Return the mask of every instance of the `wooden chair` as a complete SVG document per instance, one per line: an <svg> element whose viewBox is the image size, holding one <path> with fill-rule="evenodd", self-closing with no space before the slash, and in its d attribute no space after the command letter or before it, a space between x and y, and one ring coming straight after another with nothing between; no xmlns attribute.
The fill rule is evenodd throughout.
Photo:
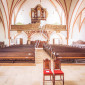
<svg viewBox="0 0 85 85"><path fill-rule="evenodd" d="M45 84L45 81L52 81L53 82L53 74L51 70L51 61L49 59L45 59L44 61L43 59L43 85ZM50 78L49 80L45 80L45 76L49 76ZM51 77L52 77L52 78L51 78Z"/></svg>
<svg viewBox="0 0 85 85"><path fill-rule="evenodd" d="M63 81L63 85L64 85L64 74L62 70L61 69L61 63L59 59L55 59L57 60L54 60L54 65L53 63L54 67L53 65L54 71L54 85L55 85L55 81ZM58 80L55 79L55 76L60 76L60 79ZM62 78L61 79L61 77L62 77Z"/></svg>

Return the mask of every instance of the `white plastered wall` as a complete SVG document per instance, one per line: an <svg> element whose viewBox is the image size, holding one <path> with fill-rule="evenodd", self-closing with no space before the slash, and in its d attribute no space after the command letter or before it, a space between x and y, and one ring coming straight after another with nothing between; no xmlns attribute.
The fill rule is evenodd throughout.
<svg viewBox="0 0 85 85"><path fill-rule="evenodd" d="M8 29L9 29L7 25L6 15L5 14L4 9L0 1L0 6L2 13L4 21L5 29L5 36L4 41L5 45L9 46L7 45L9 45L8 33ZM3 36L1 34L0 32L0 36ZM3 29L4 29L4 28L3 27ZM2 33L3 33L3 32L2 31Z"/></svg>
<svg viewBox="0 0 85 85"><path fill-rule="evenodd" d="M85 33L85 26L84 28L85 24L84 26L85 23L83 23L83 27L82 25L81 27L82 21L85 17L85 13L83 9L83 12L82 9L85 8L85 0L79 0L78 2L77 5L73 3L73 2L77 2L76 0L73 0L71 6L71 9L69 15L69 44L72 44L73 40L74 41L82 40L85 41L85 37L84 39ZM73 11L74 7L76 9ZM71 24L70 22L71 19ZM71 14L73 13L73 15ZM83 2L82 3L82 1L83 1ZM82 11L82 14L81 12ZM72 15L72 18L71 16ZM80 30L80 31L79 32L79 30Z"/></svg>
<svg viewBox="0 0 85 85"><path fill-rule="evenodd" d="M81 27L80 33L79 36L79 40L85 41L85 18L84 21Z"/></svg>
<svg viewBox="0 0 85 85"><path fill-rule="evenodd" d="M28 24L31 23L31 8L33 8L37 6L39 3L40 5L40 1L38 0L34 1L36 0L27 0L21 8L16 19L16 24L20 22L20 23L24 24ZM41 5L42 7L47 9L47 17L46 24L62 24L60 22L60 18L56 10L55 9L55 8L49 0L42 0Z"/></svg>
<svg viewBox="0 0 85 85"><path fill-rule="evenodd" d="M20 44L20 38L24 39L23 40L23 44L27 44L28 37L26 33L22 31L23 32L19 33L16 31L11 31L10 33L11 37L10 44L13 45ZM19 41L19 42L18 43L18 41Z"/></svg>
<svg viewBox="0 0 85 85"><path fill-rule="evenodd" d="M2 22L0 22L0 42L3 42L5 40L5 36L4 29Z"/></svg>
<svg viewBox="0 0 85 85"><path fill-rule="evenodd" d="M53 39L58 39L59 41L58 45L59 44L66 44L67 43L66 38L63 34L59 33L57 33L54 31L50 36L49 44L53 44Z"/></svg>

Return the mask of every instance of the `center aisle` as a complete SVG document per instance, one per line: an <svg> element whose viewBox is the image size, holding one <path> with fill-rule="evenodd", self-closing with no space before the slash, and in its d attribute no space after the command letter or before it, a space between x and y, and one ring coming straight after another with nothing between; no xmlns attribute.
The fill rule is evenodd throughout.
<svg viewBox="0 0 85 85"><path fill-rule="evenodd" d="M38 64L43 63L43 59L47 59L45 58L51 59L49 55L42 49L36 49L35 54L36 58L35 59L36 64Z"/></svg>
<svg viewBox="0 0 85 85"><path fill-rule="evenodd" d="M43 60L47 58L50 59L51 61L51 67L53 67L53 63L51 59L50 58L50 56L42 49L36 49L36 54L35 52L36 60L35 58L36 67L38 66L38 68L36 68L38 71L38 73L40 73L40 76L41 77L38 79L42 79L40 81L40 84L39 85L43 85ZM48 81L46 81L45 84L48 85L52 85L52 82ZM38 76L39 74L38 74L35 75ZM35 84L37 85L39 84Z"/></svg>

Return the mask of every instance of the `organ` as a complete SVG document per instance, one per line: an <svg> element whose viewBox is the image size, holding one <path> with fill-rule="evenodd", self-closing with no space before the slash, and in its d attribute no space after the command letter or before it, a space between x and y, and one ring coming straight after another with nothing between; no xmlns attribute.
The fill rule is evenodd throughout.
<svg viewBox="0 0 85 85"><path fill-rule="evenodd" d="M41 20L46 20L46 13L47 13L45 8L43 8L39 3L35 8L31 8L31 23L40 23Z"/></svg>

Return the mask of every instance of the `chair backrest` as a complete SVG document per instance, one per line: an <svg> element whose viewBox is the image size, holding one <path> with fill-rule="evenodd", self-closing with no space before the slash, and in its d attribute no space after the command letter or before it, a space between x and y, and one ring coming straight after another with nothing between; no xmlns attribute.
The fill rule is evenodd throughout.
<svg viewBox="0 0 85 85"><path fill-rule="evenodd" d="M61 61L59 59L55 59L57 60L54 60L54 65L53 63L54 67L54 70L61 70Z"/></svg>
<svg viewBox="0 0 85 85"><path fill-rule="evenodd" d="M51 61L49 59L45 59L44 61L43 59L43 70L51 70Z"/></svg>

